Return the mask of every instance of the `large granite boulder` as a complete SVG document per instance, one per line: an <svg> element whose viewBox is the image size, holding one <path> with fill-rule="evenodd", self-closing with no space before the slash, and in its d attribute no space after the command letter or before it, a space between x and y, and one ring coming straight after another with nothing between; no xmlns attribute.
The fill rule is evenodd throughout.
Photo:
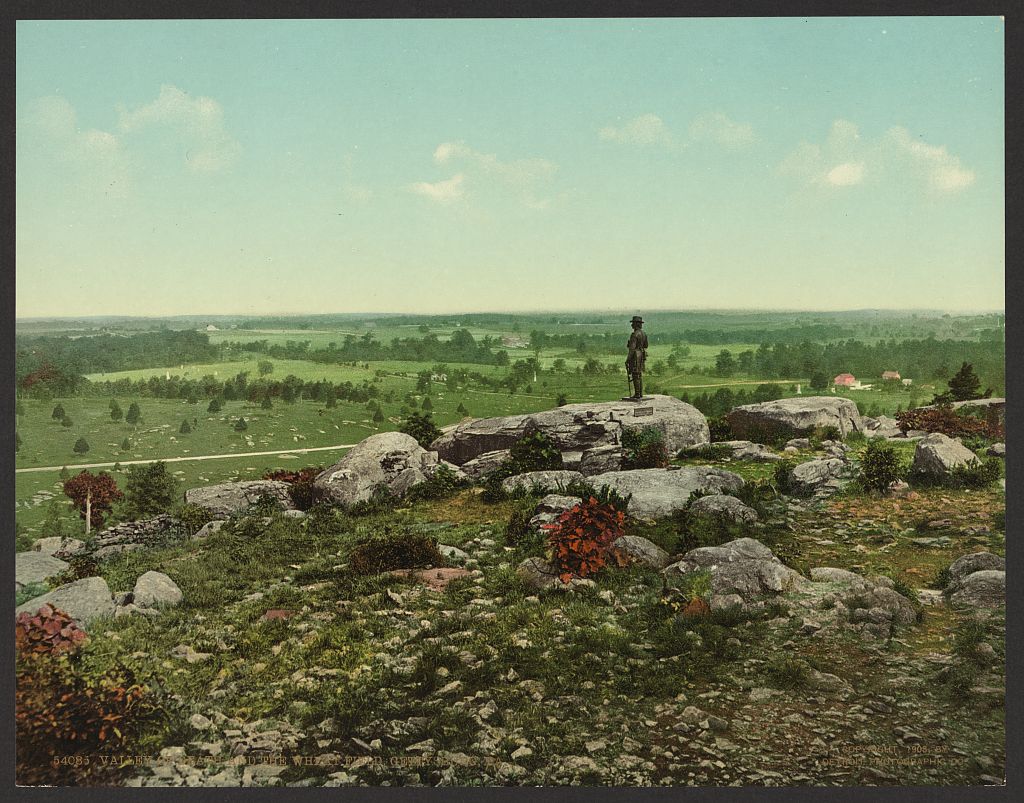
<svg viewBox="0 0 1024 803"><path fill-rule="evenodd" d="M59 574L69 567L69 563L42 552L31 551L15 554L15 586L16 590L33 583L41 583L49 577Z"/></svg>
<svg viewBox="0 0 1024 803"><path fill-rule="evenodd" d="M955 467L968 465L973 462L980 462L976 454L962 444L959 440L951 438L941 433L932 433L917 442L911 470L913 474L939 479L946 478Z"/></svg>
<svg viewBox="0 0 1024 803"><path fill-rule="evenodd" d="M135 605L143 607L170 606L176 605L182 601L183 593L176 583L167 575L156 571L148 571L138 578L134 587L132 595L132 600Z"/></svg>
<svg viewBox="0 0 1024 803"><path fill-rule="evenodd" d="M617 445L605 445L591 448L582 452L579 465L579 472L585 476L589 476L621 470L624 464L625 454L623 448Z"/></svg>
<svg viewBox="0 0 1024 803"><path fill-rule="evenodd" d="M688 506L689 513L694 515L722 519L737 524L754 524L758 519L757 512L733 496L722 494L712 494L698 498Z"/></svg>
<svg viewBox="0 0 1024 803"><path fill-rule="evenodd" d="M660 547L648 539L641 536L624 535L619 537L613 542L612 546L629 557L636 563L642 566L659 570L664 569L671 561L669 554Z"/></svg>
<svg viewBox="0 0 1024 803"><path fill-rule="evenodd" d="M204 508L215 516L225 518L237 513L243 512L256 503L265 495L274 499L282 510L294 509L294 505L290 496L288 483L269 480L253 480L251 481L232 482L189 489L185 493L185 502Z"/></svg>
<svg viewBox="0 0 1024 803"><path fill-rule="evenodd" d="M484 453L461 465L460 468L466 476L475 481L481 479L487 474L500 466L502 462L509 458L510 454L509 450L505 449Z"/></svg>
<svg viewBox="0 0 1024 803"><path fill-rule="evenodd" d="M896 419L885 415L881 415L876 418L863 417L862 421L864 425L864 434L870 438L897 438L903 436L903 432Z"/></svg>
<svg viewBox="0 0 1024 803"><path fill-rule="evenodd" d="M737 490L745 483L739 475L715 467L701 466L662 469L639 469L605 473L587 479L596 491L606 486L622 496L632 495L627 510L632 517L654 519L665 517L686 507L692 493L698 490L708 493L726 493Z"/></svg>
<svg viewBox="0 0 1024 803"><path fill-rule="evenodd" d="M554 492L565 488L573 482L583 482L583 474L575 471L559 470L544 470L524 473L510 477L502 481L501 486L504 492L511 493L522 490L532 493L541 491Z"/></svg>
<svg viewBox="0 0 1024 803"><path fill-rule="evenodd" d="M764 545L752 538L741 538L716 547L699 547L686 553L681 560L666 567L663 572L667 577L682 576L706 570L711 576L711 595L721 597L738 596L744 605L805 586L807 581L797 572L784 564Z"/></svg>
<svg viewBox="0 0 1024 803"><path fill-rule="evenodd" d="M85 551L86 545L82 540L66 537L47 537L36 540L33 544L33 550L62 559L80 554Z"/></svg>
<svg viewBox="0 0 1024 803"><path fill-rule="evenodd" d="M105 580L100 577L90 577L61 586L47 593L26 602L15 609L16 616L24 611L34 615L42 605L47 604L66 613L83 626L101 617L114 615L115 605L111 592Z"/></svg>
<svg viewBox="0 0 1024 803"><path fill-rule="evenodd" d="M844 472L848 469L848 463L841 459L832 457L803 462L794 467L790 476L790 480L793 491L796 495L809 495L818 491L828 489L837 490L839 486L839 481Z"/></svg>
<svg viewBox="0 0 1024 803"><path fill-rule="evenodd" d="M317 476L314 481L314 497L319 500L326 500L338 505L349 505L370 499L376 489L383 488L400 497L413 487L427 480L444 464L460 478L465 476L459 469L441 460L436 452L424 450L412 436L398 432L384 432L365 439L350 450L340 461Z"/></svg>
<svg viewBox="0 0 1024 803"><path fill-rule="evenodd" d="M1005 559L992 553L984 551L964 555L954 561L949 568L950 579L947 588L952 589L959 585L971 574L978 571L991 570L1005 571Z"/></svg>
<svg viewBox="0 0 1024 803"><path fill-rule="evenodd" d="M732 450L731 459L756 462L778 462L784 458L762 444L744 440L732 440L714 443L716 447L728 447Z"/></svg>
<svg viewBox="0 0 1024 803"><path fill-rule="evenodd" d="M537 531L541 531L544 525L552 524L564 513L579 504L581 500L577 497L557 494L549 494L541 499L534 511L529 523L530 528Z"/></svg>
<svg viewBox="0 0 1024 803"><path fill-rule="evenodd" d="M753 439L765 437L793 437L810 434L816 429L832 426L838 429L842 437L863 429L861 417L854 402L846 398L826 396L806 397L802 396L740 406L729 412L726 417L734 437Z"/></svg>
<svg viewBox="0 0 1024 803"><path fill-rule="evenodd" d="M663 433L668 454L674 454L684 447L710 441L706 418L693 406L667 395L652 395L640 403L626 401L598 402L566 405L542 412L466 421L449 428L430 445L442 459L461 465L487 452L508 449L530 432L542 432L552 439L563 452L570 454L569 463L574 464L588 450L601 446L618 445L625 430L654 426Z"/></svg>
<svg viewBox="0 0 1024 803"><path fill-rule="evenodd" d="M994 608L1005 604L1005 571L993 570L983 570L970 573L949 595L950 602L953 606L979 608Z"/></svg>

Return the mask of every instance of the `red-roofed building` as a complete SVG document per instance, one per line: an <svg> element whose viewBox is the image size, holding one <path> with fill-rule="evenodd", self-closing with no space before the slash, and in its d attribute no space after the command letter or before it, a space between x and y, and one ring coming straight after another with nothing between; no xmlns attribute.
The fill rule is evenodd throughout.
<svg viewBox="0 0 1024 803"><path fill-rule="evenodd" d="M856 383L855 377L849 373L842 373L834 377L833 384L837 386L850 387Z"/></svg>

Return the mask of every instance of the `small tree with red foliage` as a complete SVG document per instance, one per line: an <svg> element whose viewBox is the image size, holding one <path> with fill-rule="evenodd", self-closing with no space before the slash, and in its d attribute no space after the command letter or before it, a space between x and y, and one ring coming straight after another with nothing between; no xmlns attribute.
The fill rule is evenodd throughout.
<svg viewBox="0 0 1024 803"><path fill-rule="evenodd" d="M85 469L76 476L66 481L62 489L78 509L81 517L87 521L86 532L92 527L101 527L105 515L111 512L113 502L123 498L123 494L118 488L113 478L106 471L95 475Z"/></svg>
<svg viewBox="0 0 1024 803"><path fill-rule="evenodd" d="M623 534L625 515L611 504L599 502L596 498L590 497L560 515L556 522L543 526L549 532L548 539L551 547L554 566L563 583L567 583L575 577L584 578L597 573L611 559L621 566L628 562L628 558L612 547L613 542Z"/></svg>

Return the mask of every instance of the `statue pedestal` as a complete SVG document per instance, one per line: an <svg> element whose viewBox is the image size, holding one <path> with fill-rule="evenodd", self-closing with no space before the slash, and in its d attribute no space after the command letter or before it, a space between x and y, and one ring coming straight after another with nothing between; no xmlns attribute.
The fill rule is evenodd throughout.
<svg viewBox="0 0 1024 803"><path fill-rule="evenodd" d="M623 401L627 401L637 403L641 403L649 401L654 398L650 396L644 396L639 398L630 396L632 397L623 397L619 400Z"/></svg>

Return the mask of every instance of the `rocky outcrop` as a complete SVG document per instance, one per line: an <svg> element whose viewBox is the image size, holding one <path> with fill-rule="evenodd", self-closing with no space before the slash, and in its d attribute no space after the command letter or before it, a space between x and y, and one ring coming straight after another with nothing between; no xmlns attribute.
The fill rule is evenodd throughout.
<svg viewBox="0 0 1024 803"><path fill-rule="evenodd" d="M666 567L663 572L669 578L688 575L696 572L707 571L710 575L712 597L727 598L718 600L718 607L728 607L727 603L739 600L739 604L746 605L802 587L807 582L799 573L782 563L765 545L753 538L741 538L716 547L701 547L688 551L681 560Z"/></svg>
<svg viewBox="0 0 1024 803"><path fill-rule="evenodd" d="M811 583L807 584L796 593L788 596L787 601L807 614L805 633L821 636L843 629L851 630L868 639L884 639L890 637L895 628L908 626L917 621L917 611L913 602L895 590L893 581L886 577L866 577L846 570L830 567L817 567L810 570Z"/></svg>
<svg viewBox="0 0 1024 803"><path fill-rule="evenodd" d="M843 437L853 432L863 430L863 424L855 403L849 399L826 396L788 398L736 407L726 415L732 434L740 438L780 437L787 436L793 437L810 434L816 429L832 426L837 428Z"/></svg>
<svg viewBox="0 0 1024 803"><path fill-rule="evenodd" d="M621 470L625 459L624 451L620 445L606 445L594 447L583 452L580 459L579 470L583 475L588 476Z"/></svg>
<svg viewBox="0 0 1024 803"><path fill-rule="evenodd" d="M465 421L449 429L430 445L442 459L461 465L488 452L508 449L528 433L543 432L565 453L579 453L581 464L583 452L597 447L621 444L621 434L627 430L653 426L662 432L669 453L674 454L684 447L710 441L706 418L693 406L667 395L653 395L641 403L625 402L599 402L568 405L537 413Z"/></svg>
<svg viewBox="0 0 1024 803"><path fill-rule="evenodd" d="M876 418L866 417L862 418L865 436L871 438L899 438L904 435L896 419L883 415Z"/></svg>
<svg viewBox="0 0 1024 803"><path fill-rule="evenodd" d="M202 526L192 537L197 540L204 539L217 532L227 523L223 520L213 520Z"/></svg>
<svg viewBox="0 0 1024 803"><path fill-rule="evenodd" d="M376 489L384 489L400 498L411 488L426 481L444 463L435 452L424 450L413 437L400 432L386 432L369 437L352 448L340 461L317 476L314 481L314 498L342 505L349 505L370 499ZM448 465L460 478L465 476L458 468Z"/></svg>
<svg viewBox="0 0 1024 803"><path fill-rule="evenodd" d="M1006 452L1005 444L1000 442L1001 443L995 443L988 447L986 453L988 456L1005 458Z"/></svg>
<svg viewBox="0 0 1024 803"><path fill-rule="evenodd" d="M62 559L66 559L82 553L86 548L85 543L79 539L55 537L47 537L35 541L33 545L33 550Z"/></svg>
<svg viewBox="0 0 1024 803"><path fill-rule="evenodd" d="M16 554L15 559L15 587L17 591L29 584L41 583L49 577L57 575L69 567L67 562L41 552L30 551Z"/></svg>
<svg viewBox="0 0 1024 803"><path fill-rule="evenodd" d="M607 487L624 497L631 494L628 511L631 516L638 518L655 519L667 516L686 507L692 493L698 490L708 493L726 493L737 490L745 483L738 475L715 467L703 466L688 466L668 469L640 469L606 473L588 478L588 482L597 490Z"/></svg>
<svg viewBox="0 0 1024 803"><path fill-rule="evenodd" d="M758 514L754 509L749 507L733 496L721 494L712 494L695 499L688 507L689 514L717 518L738 524L754 524L758 519Z"/></svg>
<svg viewBox="0 0 1024 803"><path fill-rule="evenodd" d="M289 486L286 482L267 480L255 480L220 484L189 489L185 494L185 502L204 508L215 516L225 518L237 513L242 513L266 496L273 498L282 510L294 509L294 505L289 494Z"/></svg>
<svg viewBox="0 0 1024 803"><path fill-rule="evenodd" d="M977 455L960 442L941 433L932 433L917 442L911 470L912 474L937 479L946 478L954 468L967 465L973 462L979 462Z"/></svg>
<svg viewBox="0 0 1024 803"><path fill-rule="evenodd" d="M172 579L165 574L154 571L149 571L138 577L132 593L132 601L135 605L143 607L171 606L176 605L182 601L183 597L182 591Z"/></svg>
<svg viewBox="0 0 1024 803"><path fill-rule="evenodd" d="M721 446L730 448L732 452L730 459L757 462L777 462L782 460L783 458L764 445L745 440L732 440L728 441L716 442L714 446Z"/></svg>
<svg viewBox="0 0 1024 803"><path fill-rule="evenodd" d="M28 612L34 615L42 605L47 604L66 613L83 627L98 618L114 615L115 607L112 595L106 581L100 577L90 577L61 586L47 593L26 602L16 608L15 613Z"/></svg>
<svg viewBox="0 0 1024 803"><path fill-rule="evenodd" d="M545 492L554 492L565 488L574 482L583 482L583 474L575 471L557 470L544 470L524 473L505 479L500 487L507 493L513 493L524 489L527 493Z"/></svg>
<svg viewBox="0 0 1024 803"><path fill-rule="evenodd" d="M632 561L642 566L659 570L664 569L671 561L669 554L647 538L639 536L626 535L620 537L613 542L612 546L630 557Z"/></svg>

